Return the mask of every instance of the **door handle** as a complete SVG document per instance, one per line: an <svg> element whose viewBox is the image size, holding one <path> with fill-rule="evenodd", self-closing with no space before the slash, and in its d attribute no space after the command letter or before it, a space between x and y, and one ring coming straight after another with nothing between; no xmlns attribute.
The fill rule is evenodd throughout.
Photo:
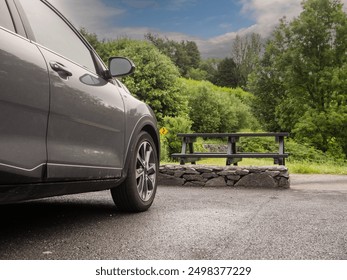
<svg viewBox="0 0 347 280"><path fill-rule="evenodd" d="M50 65L53 70L57 72L62 72L66 75L68 76L72 76L72 72L66 67L60 63L56 62L50 62Z"/></svg>

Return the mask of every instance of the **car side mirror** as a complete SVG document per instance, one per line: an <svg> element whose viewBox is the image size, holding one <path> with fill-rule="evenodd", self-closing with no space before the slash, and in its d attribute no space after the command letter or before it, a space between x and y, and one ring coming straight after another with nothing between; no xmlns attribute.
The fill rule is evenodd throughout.
<svg viewBox="0 0 347 280"><path fill-rule="evenodd" d="M132 74L133 73L135 69L135 65L130 59L123 57L111 57L109 60L109 73L110 73L112 77L120 77Z"/></svg>

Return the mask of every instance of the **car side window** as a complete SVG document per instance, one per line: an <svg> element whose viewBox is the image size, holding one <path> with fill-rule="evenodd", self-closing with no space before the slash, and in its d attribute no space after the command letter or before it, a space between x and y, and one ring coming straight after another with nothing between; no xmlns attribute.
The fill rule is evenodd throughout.
<svg viewBox="0 0 347 280"><path fill-rule="evenodd" d="M6 1L0 1L0 26L1 26L10 30L14 32L15 32L15 29L13 23L12 18L9 11L7 6Z"/></svg>
<svg viewBox="0 0 347 280"><path fill-rule="evenodd" d="M64 20L49 7L40 1L34 0L22 0L21 4L26 14L37 43L48 48L57 53L58 53L92 71L95 72L95 66L90 51L73 30L68 25Z"/></svg>

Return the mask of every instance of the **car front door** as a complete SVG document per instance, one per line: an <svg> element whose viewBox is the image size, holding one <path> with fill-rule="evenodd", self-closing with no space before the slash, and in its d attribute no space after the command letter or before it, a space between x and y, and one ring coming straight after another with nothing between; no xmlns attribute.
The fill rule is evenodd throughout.
<svg viewBox="0 0 347 280"><path fill-rule="evenodd" d="M17 34L12 19L5 1L1 1L0 4L0 184L11 184L35 182L41 182L44 175L47 158L46 153L46 134L48 118L49 102L49 80L47 72L47 67L44 59L38 48L26 38Z"/></svg>
<svg viewBox="0 0 347 280"><path fill-rule="evenodd" d="M33 38L45 58L49 73L50 81L50 109L47 138L47 180L81 180L120 177L124 158L124 104L121 96L114 82L106 80L96 73L96 57L91 50L69 24L46 3L33 0L21 0L22 6L29 23Z"/></svg>

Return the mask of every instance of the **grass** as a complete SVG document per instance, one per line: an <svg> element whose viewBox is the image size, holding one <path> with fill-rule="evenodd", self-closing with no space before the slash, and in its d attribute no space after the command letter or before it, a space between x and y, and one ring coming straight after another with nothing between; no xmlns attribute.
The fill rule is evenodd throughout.
<svg viewBox="0 0 347 280"><path fill-rule="evenodd" d="M347 175L347 163L339 163L329 162L325 163L305 162L291 162L287 159L286 166L291 174L326 174L343 175ZM237 165L242 166L268 166L274 164L272 159L244 159ZM204 159L197 162L197 164L214 165L225 166L226 162L226 159L216 159L210 158L212 159ZM162 164L169 164L169 162L162 162Z"/></svg>
<svg viewBox="0 0 347 280"><path fill-rule="evenodd" d="M338 164L330 162L326 163L322 163L302 162L298 162L294 163L288 163L288 168L291 173L302 174L328 174L343 175L347 175L347 164Z"/></svg>

